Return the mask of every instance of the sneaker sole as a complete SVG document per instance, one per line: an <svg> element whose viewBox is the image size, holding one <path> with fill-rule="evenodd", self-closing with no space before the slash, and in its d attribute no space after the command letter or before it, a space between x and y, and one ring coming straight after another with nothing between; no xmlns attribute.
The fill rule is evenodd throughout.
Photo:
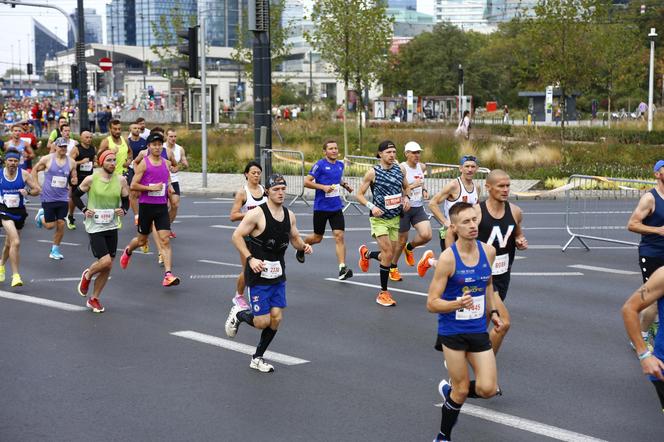
<svg viewBox="0 0 664 442"><path fill-rule="evenodd" d="M261 373L273 373L274 371L274 367L271 368L267 370L263 370L258 367L259 366L255 366L252 364L250 364L250 368L255 370Z"/></svg>
<svg viewBox="0 0 664 442"><path fill-rule="evenodd" d="M342 275L341 275L337 278L340 280L345 280L351 278L353 275L353 273L350 269L346 274Z"/></svg>
<svg viewBox="0 0 664 442"><path fill-rule="evenodd" d="M23 282L20 282L11 284L11 287L19 287L23 286Z"/></svg>
<svg viewBox="0 0 664 442"><path fill-rule="evenodd" d="M379 305L386 307L392 307L396 306L396 302L394 303L387 304L380 302L376 300L376 303Z"/></svg>
<svg viewBox="0 0 664 442"><path fill-rule="evenodd" d="M179 278L175 278L171 283L167 284L161 284L165 287L169 287L176 286L180 284L180 280Z"/></svg>

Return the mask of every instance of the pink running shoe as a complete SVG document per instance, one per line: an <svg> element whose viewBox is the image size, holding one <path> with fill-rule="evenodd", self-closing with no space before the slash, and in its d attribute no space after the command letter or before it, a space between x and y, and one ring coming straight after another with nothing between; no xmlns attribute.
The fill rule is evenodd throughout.
<svg viewBox="0 0 664 442"><path fill-rule="evenodd" d="M120 264L122 269L126 269L127 268L131 258L131 255L127 253L127 248L125 248L122 255L120 259Z"/></svg>

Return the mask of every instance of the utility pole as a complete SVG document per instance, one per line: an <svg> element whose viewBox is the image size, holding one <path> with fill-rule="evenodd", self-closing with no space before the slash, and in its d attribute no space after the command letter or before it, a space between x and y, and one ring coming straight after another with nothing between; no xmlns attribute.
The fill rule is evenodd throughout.
<svg viewBox="0 0 664 442"><path fill-rule="evenodd" d="M201 114L202 158L202 187L207 189L207 103L208 99L206 80L206 41L205 14L199 14L200 32L200 64L201 86L201 97L202 101ZM195 57L195 54L191 55Z"/></svg>
<svg viewBox="0 0 664 442"><path fill-rule="evenodd" d="M654 84L654 62L655 40L657 37L656 28L651 28L648 37L650 40L650 58L649 81L649 88L648 115L648 132L652 131L653 125L653 112Z"/></svg>
<svg viewBox="0 0 664 442"><path fill-rule="evenodd" d="M78 38L76 41L76 60L78 65L79 85L79 132L89 129L88 110L88 102L87 97L88 93L87 82L87 75L85 59L84 14L83 0L77 0L78 22Z"/></svg>

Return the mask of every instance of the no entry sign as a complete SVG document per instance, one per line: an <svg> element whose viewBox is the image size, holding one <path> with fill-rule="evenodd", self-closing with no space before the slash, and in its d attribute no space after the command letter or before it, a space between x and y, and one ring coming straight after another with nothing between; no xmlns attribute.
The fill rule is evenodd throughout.
<svg viewBox="0 0 664 442"><path fill-rule="evenodd" d="M103 72L104 71L110 71L112 68L112 61L110 58L104 57L99 60L99 65Z"/></svg>

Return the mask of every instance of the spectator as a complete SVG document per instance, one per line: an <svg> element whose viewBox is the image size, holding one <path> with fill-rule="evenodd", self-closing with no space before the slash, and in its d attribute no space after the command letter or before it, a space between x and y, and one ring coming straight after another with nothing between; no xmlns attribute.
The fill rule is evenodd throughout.
<svg viewBox="0 0 664 442"><path fill-rule="evenodd" d="M468 140L470 136L471 122L469 109L463 112L463 116L459 123L457 128L455 131L455 136L461 136L467 140Z"/></svg>
<svg viewBox="0 0 664 442"><path fill-rule="evenodd" d="M509 124L509 110L507 105L504 105L503 112L503 124Z"/></svg>

